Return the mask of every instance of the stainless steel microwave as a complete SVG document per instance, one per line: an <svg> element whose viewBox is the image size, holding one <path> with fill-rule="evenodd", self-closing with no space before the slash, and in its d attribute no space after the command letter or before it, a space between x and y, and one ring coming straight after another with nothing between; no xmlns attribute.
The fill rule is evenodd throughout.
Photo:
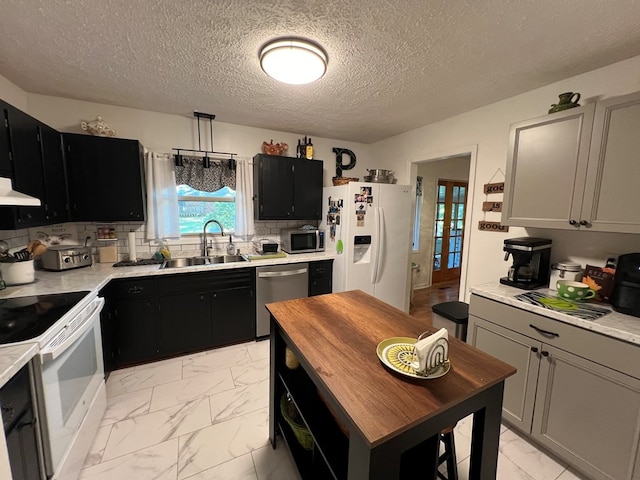
<svg viewBox="0 0 640 480"><path fill-rule="evenodd" d="M314 229L281 229L280 233L281 249L285 252L290 254L301 253L321 252L325 250L325 234L324 230Z"/></svg>

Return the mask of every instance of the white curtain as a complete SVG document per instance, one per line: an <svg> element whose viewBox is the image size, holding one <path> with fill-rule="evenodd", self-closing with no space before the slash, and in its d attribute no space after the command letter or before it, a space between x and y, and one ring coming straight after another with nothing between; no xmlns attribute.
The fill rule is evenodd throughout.
<svg viewBox="0 0 640 480"><path fill-rule="evenodd" d="M174 161L172 155L145 151L146 186L147 202L147 240L159 240L165 238L180 238L178 204L174 166Z"/></svg>
<svg viewBox="0 0 640 480"><path fill-rule="evenodd" d="M244 158L238 158L236 164L236 206L235 210L236 214L235 225L235 235L243 237L247 241L255 234L254 223L253 198L253 165L252 160Z"/></svg>

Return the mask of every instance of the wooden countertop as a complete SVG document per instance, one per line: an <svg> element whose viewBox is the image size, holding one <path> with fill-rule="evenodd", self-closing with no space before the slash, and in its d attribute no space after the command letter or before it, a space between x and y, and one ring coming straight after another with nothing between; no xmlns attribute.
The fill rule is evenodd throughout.
<svg viewBox="0 0 640 480"><path fill-rule="evenodd" d="M386 338L398 336L416 337L425 330L437 331L417 319L361 291L357 290L266 304L284 334L299 352L305 370L312 369L369 445L373 447L397 435L496 384L515 373L515 368L450 336L449 356L452 368L444 377L428 380L416 380L392 372L382 365L376 354L376 345Z"/></svg>

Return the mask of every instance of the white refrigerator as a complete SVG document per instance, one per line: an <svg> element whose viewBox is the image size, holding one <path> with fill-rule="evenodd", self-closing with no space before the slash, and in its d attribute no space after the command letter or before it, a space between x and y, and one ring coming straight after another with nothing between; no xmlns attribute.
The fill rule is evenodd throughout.
<svg viewBox="0 0 640 480"><path fill-rule="evenodd" d="M412 243L412 222L413 216L412 187L408 185L352 182L342 186L324 187L323 192L323 214L321 226L325 231L325 249L336 254L333 269L333 292L359 289L405 312L409 311L410 259Z"/></svg>

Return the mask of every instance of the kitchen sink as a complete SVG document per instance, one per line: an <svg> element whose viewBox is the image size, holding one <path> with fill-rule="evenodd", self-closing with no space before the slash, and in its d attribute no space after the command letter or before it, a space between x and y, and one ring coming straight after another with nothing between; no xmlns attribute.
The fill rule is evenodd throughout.
<svg viewBox="0 0 640 480"><path fill-rule="evenodd" d="M247 257L243 255L217 255L215 256L202 256L168 259L163 262L160 268L176 268L192 266L221 264L226 263L243 262L248 261Z"/></svg>

